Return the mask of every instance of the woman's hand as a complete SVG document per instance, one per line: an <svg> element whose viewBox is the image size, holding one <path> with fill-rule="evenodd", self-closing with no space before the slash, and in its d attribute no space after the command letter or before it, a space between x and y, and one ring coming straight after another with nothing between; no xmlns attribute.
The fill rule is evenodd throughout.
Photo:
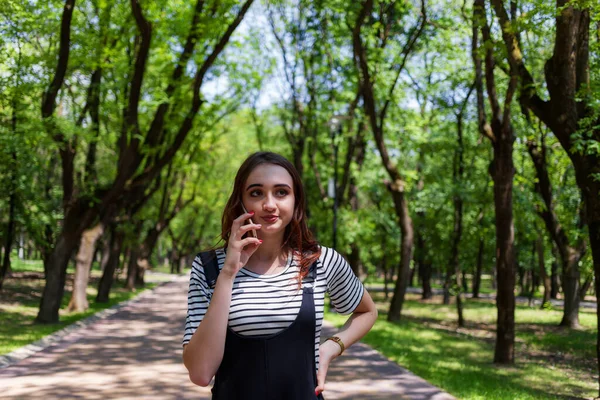
<svg viewBox="0 0 600 400"><path fill-rule="evenodd" d="M238 271L245 266L251 256L262 242L262 240L249 236L243 239L243 235L251 230L260 230L261 224L251 224L243 225L245 221L253 216L255 212L250 212L243 214L234 220L232 226L227 249L225 262L221 273L225 273L231 277L235 277Z"/></svg>
<svg viewBox="0 0 600 400"><path fill-rule="evenodd" d="M339 345L331 340L327 340L319 346L319 368L317 376L317 386L315 389L315 394L317 395L321 393L325 390L325 383L328 370L330 362L335 358L340 355L341 349Z"/></svg>

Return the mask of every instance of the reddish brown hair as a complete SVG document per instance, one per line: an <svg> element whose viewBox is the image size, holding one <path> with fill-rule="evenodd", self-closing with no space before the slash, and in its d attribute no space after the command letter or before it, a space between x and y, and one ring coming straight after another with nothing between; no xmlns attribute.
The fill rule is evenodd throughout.
<svg viewBox="0 0 600 400"><path fill-rule="evenodd" d="M310 266L319 258L321 251L319 245L314 239L308 227L306 219L306 198L301 178L298 172L292 163L284 157L278 154L270 152L257 152L252 154L243 162L236 175L232 192L226 204L222 218L222 230L221 237L224 242L224 247L227 247L233 220L244 213L241 202L245 183L250 173L258 166L262 164L271 164L283 167L289 173L293 180L295 203L292 219L285 229L282 251L291 250L300 261L300 267L299 282L308 274Z"/></svg>

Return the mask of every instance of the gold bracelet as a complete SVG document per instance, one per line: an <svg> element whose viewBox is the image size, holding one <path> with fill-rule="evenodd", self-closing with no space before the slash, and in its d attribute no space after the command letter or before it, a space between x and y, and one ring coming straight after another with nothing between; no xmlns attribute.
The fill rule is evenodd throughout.
<svg viewBox="0 0 600 400"><path fill-rule="evenodd" d="M345 349L345 346L341 339L337 336L333 336L328 338L327 337L326 341L329 340L333 341L339 345L341 349L340 356L342 355Z"/></svg>

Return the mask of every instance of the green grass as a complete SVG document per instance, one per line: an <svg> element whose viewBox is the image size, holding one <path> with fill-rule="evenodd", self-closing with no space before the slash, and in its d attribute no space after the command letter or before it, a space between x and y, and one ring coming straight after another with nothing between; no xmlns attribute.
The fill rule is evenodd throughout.
<svg viewBox="0 0 600 400"><path fill-rule="evenodd" d="M585 310L580 312L581 330L571 331L556 327L563 314L558 310L540 310L518 305L516 311L516 364L508 368L492 364L494 347L496 310L494 302L481 300L466 300L465 307L466 328L457 329L455 305L440 305L441 297L436 297L431 301L421 301L414 295L408 295L405 303L401 322L393 323L386 321L387 304L383 302L383 295L378 293L373 296L377 301L380 314L378 321L363 341L380 351L390 359L458 398L467 400L490 399L547 399L590 398L596 395L595 343L597 331L595 313ZM327 312L326 319L338 326L342 325L346 317Z"/></svg>
<svg viewBox="0 0 600 400"><path fill-rule="evenodd" d="M6 279L0 295L0 355L8 353L42 338L80 320L123 301L130 299L140 294L140 289L133 293L122 288L122 284L115 282L111 290L109 302L104 304L95 303L97 283L100 275L97 271L93 271L87 291L89 308L86 312L72 313L66 313L65 309L71 296L70 284L68 280L60 311L60 322L56 324L43 325L32 322L37 314L44 283L43 276L43 266L41 261L28 261L14 260L11 265L16 277ZM157 285L154 283L147 283L142 290L151 289Z"/></svg>
<svg viewBox="0 0 600 400"><path fill-rule="evenodd" d="M492 281L490 275L484 274L481 279L481 283L479 292L482 294L488 294L495 293L495 291L492 287ZM379 287L383 287L385 282L383 277L369 274L363 283L368 287L371 286ZM432 278L431 285L433 289L443 289L443 284L439 281ZM468 291L471 292L472 290L472 276L467 274L468 284ZM395 277L389 284L389 289L391 293L394 287Z"/></svg>
<svg viewBox="0 0 600 400"><path fill-rule="evenodd" d="M43 273L44 271L43 262L40 260L22 260L11 256L11 267L12 271L17 272L38 272ZM71 265L69 269L68 267L68 272L72 272L72 268Z"/></svg>

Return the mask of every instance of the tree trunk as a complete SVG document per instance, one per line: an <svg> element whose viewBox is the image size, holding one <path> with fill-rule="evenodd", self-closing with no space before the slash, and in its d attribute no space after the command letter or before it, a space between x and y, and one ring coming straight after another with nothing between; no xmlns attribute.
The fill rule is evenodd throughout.
<svg viewBox="0 0 600 400"><path fill-rule="evenodd" d="M541 307L543 309L548 305L550 301L551 287L551 281L546 271L545 265L544 254L543 236L540 233L536 241L536 247L538 258L538 268L540 275L544 288L544 292Z"/></svg>
<svg viewBox="0 0 600 400"><path fill-rule="evenodd" d="M518 253L517 256L516 268L518 272L518 278L519 296L525 296L527 295L526 284L527 283L526 276L526 272L524 268L520 262L518 260Z"/></svg>
<svg viewBox="0 0 600 400"><path fill-rule="evenodd" d="M487 121L484 103L482 78L483 70L479 53L478 34L480 29L484 43L492 43L491 30L486 19L485 0L475 0L473 10L473 30L472 53L475 67L479 131L491 141L493 148L493 162L489 170L494 182L494 196L496 231L496 252L497 292L496 305L498 310L494 363L513 364L514 360L515 322L514 320L515 302L514 290L515 286L515 258L513 208L512 199L514 170L513 153L514 134L510 114L512 99L517 88L518 72L511 63L508 84L502 108L495 83L495 61L492 47L485 46L485 70L487 93L492 113L489 124Z"/></svg>
<svg viewBox="0 0 600 400"><path fill-rule="evenodd" d="M485 247L485 243L483 235L484 213L484 208L482 207L479 212L477 219L477 223L479 230L479 242L478 249L475 272L473 279L472 287L473 293L473 298L479 298L479 296L481 285L481 281L483 266L483 258Z"/></svg>
<svg viewBox="0 0 600 400"><path fill-rule="evenodd" d="M554 259L551 265L551 290L550 295L551 299L557 299L560 287L559 280L559 265L557 261L557 250L555 245L552 245L552 252Z"/></svg>
<svg viewBox="0 0 600 400"><path fill-rule="evenodd" d="M563 268L563 288L565 301L561 326L570 327L579 327L578 319L579 299L579 269L578 265L586 250L585 242L568 237L567 233L560 224L558 217L554 210L552 187L547 169L546 154L546 148L543 134L540 145L533 139L528 139L527 143L528 151L535 166L537 179L535 190L543 199L545 207L536 207L537 212L543 220L560 256ZM583 225L583 215L579 224Z"/></svg>
<svg viewBox="0 0 600 400"><path fill-rule="evenodd" d="M388 268L389 270L387 252L384 251L383 254L381 262L383 272L384 282L384 293L385 299L387 302L389 295L389 283L390 279L388 276Z"/></svg>
<svg viewBox="0 0 600 400"><path fill-rule="evenodd" d="M449 263L454 275L454 278L452 283L456 294L457 316L459 327L464 327L464 323L461 288L462 288L461 270L459 260L459 246L462 234L463 203L460 195L456 195L454 201L454 220L453 239L451 252L451 256ZM459 178L462 178L462 171L459 175ZM462 170L462 165L460 169Z"/></svg>
<svg viewBox="0 0 600 400"><path fill-rule="evenodd" d="M1 269L0 267L0 292L2 289L4 281L7 274L11 269L11 261L10 257L12 244L14 240L14 236L16 223L17 182L17 170L18 166L16 149L13 148L11 152L12 164L10 169L9 178L10 186L8 223L5 233L4 250ZM13 134L16 138L17 132L17 108L18 104L16 96L13 96L12 107L11 126ZM19 55L19 66L20 64L20 57Z"/></svg>
<svg viewBox="0 0 600 400"><path fill-rule="evenodd" d="M457 318L458 327L464 327L465 325L464 315L463 310L463 306L462 293L459 291L456 296ZM457 285L461 286L460 285L460 283L461 277L457 275L457 281L458 279Z"/></svg>
<svg viewBox="0 0 600 400"><path fill-rule="evenodd" d="M600 310L600 221L598 218L597 220L588 222L588 227L590 235L590 246L592 250L595 276L595 290L597 310ZM598 368L596 372L600 372L600 335L597 335L597 344L596 348L598 364ZM600 327L600 312L597 312L597 326ZM588 202L597 201L598 197L595 199L588 199ZM600 375L598 378L598 383L600 386Z"/></svg>
<svg viewBox="0 0 600 400"><path fill-rule="evenodd" d="M422 292L422 298L423 300L427 299L431 299L433 297L433 293L431 281L432 281L433 273L432 263L428 260L424 262L423 267L420 272L420 275L423 274L421 277L421 281L423 289Z"/></svg>
<svg viewBox="0 0 600 400"><path fill-rule="evenodd" d="M446 268L443 287L443 304L445 305L449 305L450 303L450 288L452 284L452 272L450 268L452 268L451 264L448 264Z"/></svg>
<svg viewBox="0 0 600 400"><path fill-rule="evenodd" d="M303 177L304 167L303 160L303 156L305 148L305 142L304 138L300 135L294 137L294 143L290 143L292 146L293 158L293 162L301 178Z"/></svg>
<svg viewBox="0 0 600 400"><path fill-rule="evenodd" d="M533 306L533 302L535 294L535 279L536 281L535 273L535 269L532 269L528 271L528 281L530 284L528 287L528 306L531 307Z"/></svg>
<svg viewBox="0 0 600 400"><path fill-rule="evenodd" d="M585 297L591 286L593 281L593 273L589 273L586 278L583 284L581 285L579 293L579 297L580 301L584 301Z"/></svg>
<svg viewBox="0 0 600 400"><path fill-rule="evenodd" d="M160 227L154 227L149 230L144 241L140 247L138 255L138 271L136 281L138 285L143 285L143 275L146 269L150 269L150 264L149 260L153 252L159 237L165 226L168 226L168 222L164 225L162 223Z"/></svg>
<svg viewBox="0 0 600 400"><path fill-rule="evenodd" d="M173 247L169 253L169 257L170 271L171 273L175 273L179 265L181 258L179 250L175 247Z"/></svg>
<svg viewBox="0 0 600 400"><path fill-rule="evenodd" d="M14 240L15 224L16 220L15 216L16 212L16 188L14 184L10 194L9 201L9 212L7 228L5 234L4 251L2 265L0 273L0 290L2 290L4 280L7 274L11 269L11 261L10 257L12 244ZM13 152L13 161L16 162L16 153ZM11 179L14 181L14 177Z"/></svg>
<svg viewBox="0 0 600 400"><path fill-rule="evenodd" d="M483 258L485 242L481 237L479 243L478 249L476 266L475 275L473 279L473 284L472 288L473 294L473 298L479 298L483 265Z"/></svg>
<svg viewBox="0 0 600 400"><path fill-rule="evenodd" d="M431 282L432 272L431 263L426 258L426 254L425 241L422 233L422 229L417 229L416 238L415 261L419 270L418 273L421 282L422 290L422 299L429 299L433 297ZM418 212L419 220L423 222L424 213L422 212Z"/></svg>
<svg viewBox="0 0 600 400"><path fill-rule="evenodd" d="M75 247L80 240L81 232L72 232L64 227L53 250L49 255L48 258L44 263L46 274L46 284L43 291L38 314L36 318L36 322L41 323L57 323L59 319L59 311L64 293L67 266Z"/></svg>
<svg viewBox="0 0 600 400"><path fill-rule="evenodd" d="M565 263L563 263L563 276L562 283L564 298L564 304L563 317L560 323L560 326L571 328L579 328L579 282L580 276L575 255L576 254L570 253Z"/></svg>
<svg viewBox="0 0 600 400"><path fill-rule="evenodd" d="M464 322L462 300L462 292L463 283L466 283L464 277L464 270L461 277L461 269L459 261L459 247L463 230L462 224L463 220L463 200L460 191L460 185L464 178L464 165L463 122L463 117L466 106L472 90L471 88L464 100L460 111L457 115L457 146L454 159L453 172L453 188L454 221L450 259L448 263L448 271L454 274L454 279L452 283L456 292L456 299L458 326L464 328ZM449 288L446 289L444 297L449 296ZM445 297L444 304L448 304ZM449 283L448 276L446 282Z"/></svg>
<svg viewBox="0 0 600 400"><path fill-rule="evenodd" d="M180 261L178 264L176 273L181 274L183 270L186 266L190 264L188 261L188 257L189 256L185 255L180 259Z"/></svg>
<svg viewBox="0 0 600 400"><path fill-rule="evenodd" d="M496 266L498 278L497 302L498 318L494 362L505 364L514 362L515 320L514 322L515 302L514 290L515 284L515 275L514 232L512 198L512 192L514 169L512 154L513 150L513 138L512 131L501 133L507 136L494 145L494 193L496 232Z"/></svg>
<svg viewBox="0 0 600 400"><path fill-rule="evenodd" d="M351 246L351 251L348 258L348 261L355 275L359 278L361 278L361 274L362 266L360 258L360 253L358 245L356 243L352 243Z"/></svg>
<svg viewBox="0 0 600 400"><path fill-rule="evenodd" d="M127 270L127 275L125 285L124 284L125 289L132 291L135 289L135 285L138 267L138 263L139 247L135 246L130 250L128 265Z"/></svg>
<svg viewBox="0 0 600 400"><path fill-rule="evenodd" d="M98 286L98 293L96 299L96 303L107 303L109 300L109 294L114 279L114 275L118 265L122 251L122 247L125 237L125 233L117 229L114 223L111 228L109 243L110 252L104 269L103 274Z"/></svg>
<svg viewBox="0 0 600 400"><path fill-rule="evenodd" d="M143 260L138 259L138 263L135 280L135 285L138 287L143 287L145 284L145 271L149 269L148 259L141 259Z"/></svg>
<svg viewBox="0 0 600 400"><path fill-rule="evenodd" d="M76 267L72 295L66 311L73 312L71 311L81 312L86 311L89 307L86 290L87 289L92 262L97 240L102 236L104 229L104 225L101 222L94 227L84 232L81 239L78 253L76 257Z"/></svg>
<svg viewBox="0 0 600 400"><path fill-rule="evenodd" d="M106 237L102 242L101 259L100 264L100 268L103 273L105 269L109 259L111 250L110 237Z"/></svg>
<svg viewBox="0 0 600 400"><path fill-rule="evenodd" d="M402 234L401 241L401 257L400 266L388 315L387 321L399 321L400 319L410 272L410 261L412 260L413 242L413 230L412 221L409 214L408 205L403 192L392 192L397 213L400 213L399 220Z"/></svg>

